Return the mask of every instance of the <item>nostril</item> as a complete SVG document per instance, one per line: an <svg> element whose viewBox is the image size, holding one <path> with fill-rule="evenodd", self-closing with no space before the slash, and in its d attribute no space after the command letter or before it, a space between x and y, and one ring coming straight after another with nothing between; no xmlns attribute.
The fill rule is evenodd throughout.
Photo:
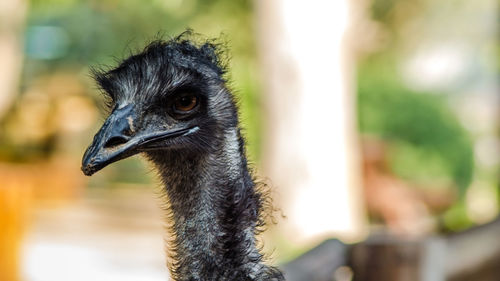
<svg viewBox="0 0 500 281"><path fill-rule="evenodd" d="M129 140L123 136L113 136L115 137L111 137L105 144L104 147L107 148L113 147L118 145L126 143Z"/></svg>

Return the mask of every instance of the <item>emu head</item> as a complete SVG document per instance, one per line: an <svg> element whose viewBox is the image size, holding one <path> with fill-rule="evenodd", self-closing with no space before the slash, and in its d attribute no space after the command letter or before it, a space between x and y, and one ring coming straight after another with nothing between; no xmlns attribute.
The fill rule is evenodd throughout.
<svg viewBox="0 0 500 281"><path fill-rule="evenodd" d="M217 54L216 46L210 42L199 46L189 41L177 38L170 41L155 41L142 52L126 59L117 68L104 72L95 71L95 79L109 99L111 112L85 153L82 162L82 171L87 175L91 175L111 163L142 152L156 153L160 150L178 151L180 152L193 151L200 153L217 147L218 137L226 130L237 126L236 110L231 94L226 89L223 77L224 71Z"/></svg>

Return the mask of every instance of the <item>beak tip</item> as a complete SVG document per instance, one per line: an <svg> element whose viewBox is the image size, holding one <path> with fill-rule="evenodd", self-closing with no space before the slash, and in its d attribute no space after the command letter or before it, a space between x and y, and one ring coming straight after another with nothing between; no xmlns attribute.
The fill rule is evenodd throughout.
<svg viewBox="0 0 500 281"><path fill-rule="evenodd" d="M93 174L99 170L98 165L95 160L95 159L90 158L86 153L82 161L81 171L82 171L84 175L89 176L93 175Z"/></svg>
<svg viewBox="0 0 500 281"><path fill-rule="evenodd" d="M86 166L82 166L81 169L84 174L84 175L89 176L93 175L95 173L95 169L93 169L93 165L84 165Z"/></svg>

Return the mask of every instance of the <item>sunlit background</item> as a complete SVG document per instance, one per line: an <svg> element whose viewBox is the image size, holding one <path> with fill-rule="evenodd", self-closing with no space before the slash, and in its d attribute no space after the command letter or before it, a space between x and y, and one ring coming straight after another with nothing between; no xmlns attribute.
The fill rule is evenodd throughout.
<svg viewBox="0 0 500 281"><path fill-rule="evenodd" d="M168 38L190 28L208 38L219 37L228 47L230 86L240 102L240 119L246 135L249 156L258 176L274 187L274 203L279 210L275 215L276 222L264 236L264 243L273 263L282 264L298 256L326 238L340 238L346 242L358 242L375 233L385 233L405 237L420 237L458 232L494 220L499 212L500 141L499 136L499 8L496 0L339 0L335 1L167 0L142 1L136 0L10 0L0 3L0 281L119 280L166 280L168 275L165 265L163 216L159 207L161 190L149 165L140 156L117 162L88 179L80 172L80 163L83 152L104 119L103 100L88 72L91 66L112 66L156 38Z"/></svg>

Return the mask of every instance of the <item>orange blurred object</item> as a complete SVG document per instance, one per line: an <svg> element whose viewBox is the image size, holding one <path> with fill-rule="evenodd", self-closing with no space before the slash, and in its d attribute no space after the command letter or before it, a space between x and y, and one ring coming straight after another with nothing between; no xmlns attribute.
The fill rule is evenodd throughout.
<svg viewBox="0 0 500 281"><path fill-rule="evenodd" d="M444 210L452 205L457 196L453 187L443 186L432 186L432 188L421 188L415 183L398 178L388 167L386 151L386 147L383 141L365 136L362 140L363 163L364 179L364 193L366 206L370 214L381 219L391 233L407 236L421 236L432 233L436 227L436 222L432 219L432 214Z"/></svg>
<svg viewBox="0 0 500 281"><path fill-rule="evenodd" d="M63 202L78 198L82 191L85 185L85 179L80 174L76 163L71 164L72 163L61 159L43 163L23 164L0 163L0 180L2 184L0 187L0 281L19 281L21 243L24 236L24 232L28 228L30 215L37 202L46 200Z"/></svg>
<svg viewBox="0 0 500 281"><path fill-rule="evenodd" d="M0 187L0 280L11 281L15 281L19 280L19 273L20 251L21 241L26 223L27 214L32 196L31 195L31 187L21 180L16 180L16 177L12 177L10 181L4 181ZM2 178L11 176L12 174L4 175L3 173Z"/></svg>

